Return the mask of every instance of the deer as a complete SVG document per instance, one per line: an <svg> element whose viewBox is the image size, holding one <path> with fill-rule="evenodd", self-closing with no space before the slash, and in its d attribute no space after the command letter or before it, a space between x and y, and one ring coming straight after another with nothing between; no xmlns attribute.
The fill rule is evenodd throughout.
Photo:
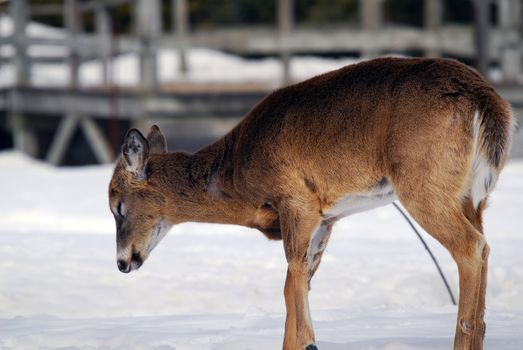
<svg viewBox="0 0 523 350"><path fill-rule="evenodd" d="M320 263L334 225L341 218L391 203L397 199L415 221L447 249L458 267L459 281L459 301L454 342L454 350L482 350L486 327L484 320L489 248L483 232L482 216L489 196L508 157L516 122L511 107L478 72L454 60L439 58L396 58L384 57L353 64L274 91L257 103L233 129L220 139L194 153L168 152L165 137L157 126L152 126L147 136L134 128L127 132L109 187L109 203L116 225L117 268L125 273L138 269L173 225L185 222L235 224L257 229L271 240L282 240L287 266L284 293L286 312L283 350L317 350L308 301L311 281Z"/></svg>

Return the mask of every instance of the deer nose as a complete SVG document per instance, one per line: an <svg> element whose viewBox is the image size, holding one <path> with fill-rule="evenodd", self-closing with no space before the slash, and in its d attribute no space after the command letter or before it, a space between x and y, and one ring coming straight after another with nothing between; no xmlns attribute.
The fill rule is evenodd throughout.
<svg viewBox="0 0 523 350"><path fill-rule="evenodd" d="M117 263L118 268L122 273L126 273L130 272L130 266L123 260L118 260Z"/></svg>

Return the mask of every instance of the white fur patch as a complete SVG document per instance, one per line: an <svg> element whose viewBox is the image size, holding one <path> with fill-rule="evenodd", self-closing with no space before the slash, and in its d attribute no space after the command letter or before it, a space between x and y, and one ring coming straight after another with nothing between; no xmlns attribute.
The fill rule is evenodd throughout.
<svg viewBox="0 0 523 350"><path fill-rule="evenodd" d="M349 215L392 203L396 198L394 191L390 183L386 183L375 188L365 193L356 193L347 195L343 197L332 206L324 215L325 220L336 220ZM314 232L309 243L307 255L307 259L309 275L310 280L312 273L320 262L319 257L325 249L331 232L328 228L328 225L324 220Z"/></svg>
<svg viewBox="0 0 523 350"><path fill-rule="evenodd" d="M169 231L171 229L172 225L164 220L162 220L157 224L155 225L151 233L149 240L145 249L141 253L144 259L148 257L151 252L165 236ZM124 248L117 247L117 259L122 260L126 262L130 261L132 253L132 244Z"/></svg>
<svg viewBox="0 0 523 350"><path fill-rule="evenodd" d="M307 255L308 271L310 280L312 272L319 263L320 261L318 255L321 255L325 249L330 235L330 231L327 226L323 221L312 235L309 245Z"/></svg>
<svg viewBox="0 0 523 350"><path fill-rule="evenodd" d="M164 220L161 220L154 228L148 243L146 250L146 256L148 256L151 252L165 236L169 231L171 229L172 225L168 223Z"/></svg>
<svg viewBox="0 0 523 350"><path fill-rule="evenodd" d="M473 156L471 173L470 194L471 199L475 208L478 208L480 202L490 193L498 179L498 173L496 169L491 166L485 154L481 153L480 144L481 132L479 118L479 111L474 112L473 125Z"/></svg>
<svg viewBox="0 0 523 350"><path fill-rule="evenodd" d="M472 180L470 190L471 197L474 207L478 208L480 202L487 196L494 186L496 182L498 177L498 173L494 168L490 166L486 157L482 154L475 154L474 159L472 165Z"/></svg>
<svg viewBox="0 0 523 350"><path fill-rule="evenodd" d="M377 187L365 193L355 193L346 195L336 202L325 214L325 219L333 218L337 219L360 212L366 211L378 207L392 203L396 198L393 188L388 182L383 186Z"/></svg>

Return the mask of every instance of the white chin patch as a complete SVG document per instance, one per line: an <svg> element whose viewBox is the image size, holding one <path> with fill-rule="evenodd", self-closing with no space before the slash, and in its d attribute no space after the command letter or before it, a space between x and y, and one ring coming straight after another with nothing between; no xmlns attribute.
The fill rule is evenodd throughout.
<svg viewBox="0 0 523 350"><path fill-rule="evenodd" d="M146 256L148 256L151 252L165 236L168 232L172 226L172 225L168 223L164 220L162 220L157 224L156 224L151 235L149 242L146 249Z"/></svg>

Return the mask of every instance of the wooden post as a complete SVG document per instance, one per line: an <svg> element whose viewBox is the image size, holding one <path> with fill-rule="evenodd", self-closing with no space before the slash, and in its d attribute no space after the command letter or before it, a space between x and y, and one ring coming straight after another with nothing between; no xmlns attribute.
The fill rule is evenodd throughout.
<svg viewBox="0 0 523 350"><path fill-rule="evenodd" d="M13 57L13 65L15 69L16 81L16 86L20 88L30 85L30 79L31 67L29 58L27 53L26 38L26 28L29 17L29 5L27 0L9 1L9 12L14 24L12 38L15 53ZM38 141L35 133L32 129L27 116L25 116L16 110L11 109L8 113L8 118L13 137L14 148L31 156L36 156L38 151Z"/></svg>
<svg viewBox="0 0 523 350"><path fill-rule="evenodd" d="M29 6L27 0L17 0L15 1L9 1L9 7L10 15L14 24L12 38L15 49L15 54L13 57L13 61L16 72L16 82L17 86L24 86L30 84L30 72L31 66L27 54L27 49L25 40L26 34L26 28L29 16Z"/></svg>
<svg viewBox="0 0 523 350"><path fill-rule="evenodd" d="M156 45L158 44L158 39L162 31L161 1L157 0L136 0L135 11L136 31L141 43L140 60L141 83L142 87L145 91L154 91L158 86Z"/></svg>
<svg viewBox="0 0 523 350"><path fill-rule="evenodd" d="M383 8L382 0L360 0L359 2L361 27L363 31L373 32L377 31L381 28L383 21ZM362 51L362 56L369 57L373 57L379 55L378 51L370 41Z"/></svg>
<svg viewBox="0 0 523 350"><path fill-rule="evenodd" d="M186 54L187 50L188 42L188 38L187 36L189 28L189 22L187 4L187 0L172 0L172 6L173 12L172 17L174 22L173 25L173 29L177 42L177 46L179 51L180 65L180 69L183 75L188 72L188 66Z"/></svg>
<svg viewBox="0 0 523 350"><path fill-rule="evenodd" d="M111 62L110 51L110 46L112 23L109 14L108 9L101 3L96 6L95 13L95 24L99 45L98 49L99 51L99 56L102 66L102 81L103 85L108 85L112 82L110 66Z"/></svg>
<svg viewBox="0 0 523 350"><path fill-rule="evenodd" d="M15 149L24 153L31 156L36 157L38 154L38 140L36 135L29 122L28 117L16 111L9 111L9 125L12 131L13 135L13 145Z"/></svg>
<svg viewBox="0 0 523 350"><path fill-rule="evenodd" d="M443 0L424 0L424 23L425 29L435 35L439 33L440 28L442 24L443 14ZM441 56L441 52L438 47L434 47L426 51L425 55L432 57L437 57Z"/></svg>
<svg viewBox="0 0 523 350"><path fill-rule="evenodd" d="M498 0L498 21L503 40L501 44L500 53L500 64L502 72L503 82L508 83L517 83L522 70L521 35L520 31L521 21L521 12L522 8L519 0Z"/></svg>
<svg viewBox="0 0 523 350"><path fill-rule="evenodd" d="M489 0L474 0L475 28L476 63L476 67L480 73L482 73L488 80L489 53L490 43Z"/></svg>
<svg viewBox="0 0 523 350"><path fill-rule="evenodd" d="M82 29L82 17L80 12L79 12L77 0L65 0L63 4L63 15L65 28L67 29L69 36L73 41ZM79 56L73 46L69 49L71 50L70 55L68 59L68 63L70 72L70 88L75 89L79 86Z"/></svg>
<svg viewBox="0 0 523 350"><path fill-rule="evenodd" d="M289 84L291 81L290 70L290 66L292 54L291 50L289 47L289 39L291 31L294 25L294 0L278 0L277 6L278 10L278 33L280 46L279 50L283 68L283 85Z"/></svg>

